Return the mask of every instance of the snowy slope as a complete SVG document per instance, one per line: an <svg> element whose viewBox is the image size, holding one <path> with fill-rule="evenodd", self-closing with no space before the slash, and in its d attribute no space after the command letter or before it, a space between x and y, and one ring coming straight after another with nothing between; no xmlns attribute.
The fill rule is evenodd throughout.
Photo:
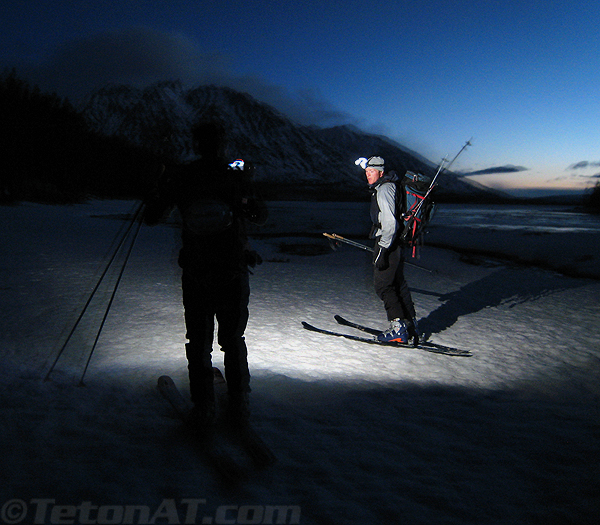
<svg viewBox="0 0 600 525"><path fill-rule="evenodd" d="M454 358L407 350L380 348L306 332L300 326L301 319L334 329L333 314L385 327L383 309L371 288L371 266L366 253L344 247L333 253L319 236L292 235L330 231L362 235L366 220L362 206L339 203L271 203L270 236L253 241L265 260L252 276L251 319L246 333L253 379L253 416L257 428L276 453L280 463L238 488L222 486L200 460L165 401L157 394L156 381L160 374L169 373L185 392L187 387L183 320L177 266L178 230L170 225L142 229L85 377L85 387L78 385L111 289L103 289L47 380L43 381L98 277L134 203L107 201L65 207L30 204L1 208L0 350L3 376L0 407L3 485L0 491L0 521L16 523L24 504L28 508L24 523L33 523L37 514L50 522L83 523L83 508L96 507L87 522L123 523L126 506L143 506L165 517L163 523L176 523L170 509L175 505L182 524L191 499L198 503L197 523L269 523L266 506L290 505L301 508L301 524L481 524L593 523L599 507L599 345L600 285L597 280L577 279L533 267L516 266L428 247L419 262L436 273L410 268L406 272L421 318L435 330L434 340L472 350L472 358ZM215 348L215 363L222 366L222 354Z"/></svg>
<svg viewBox="0 0 600 525"><path fill-rule="evenodd" d="M186 90L179 82L162 82L141 90L121 85L106 87L92 94L81 109L91 127L101 133L124 138L138 145L149 149L161 157L181 162L193 157L190 140L190 130L194 123L208 115L217 116L226 128L228 141L227 154L232 159L243 158L256 164L256 180L265 185L264 190L289 200L302 191L306 195L334 200L340 197L364 197L364 173L354 165L355 158L383 154L389 166L403 174L407 169L433 175L438 159L432 164L383 136L369 134L349 126L341 126L325 129L297 124L273 108L244 93L228 88L206 85ZM476 187L467 181L446 172L439 192L485 198L491 196L493 191ZM447 147L459 149L463 144L458 143Z"/></svg>

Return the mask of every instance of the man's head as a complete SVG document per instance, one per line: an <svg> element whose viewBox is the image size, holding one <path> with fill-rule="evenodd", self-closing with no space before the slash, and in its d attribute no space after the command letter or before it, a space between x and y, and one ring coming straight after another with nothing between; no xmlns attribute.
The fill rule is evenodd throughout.
<svg viewBox="0 0 600 525"><path fill-rule="evenodd" d="M225 136L225 129L220 123L211 121L201 122L195 125L192 130L193 145L195 153L205 160L212 159L219 159L224 156Z"/></svg>
<svg viewBox="0 0 600 525"><path fill-rule="evenodd" d="M371 185L375 183L383 176L384 172L384 158L377 156L373 156L368 159L365 169L365 172L368 183Z"/></svg>

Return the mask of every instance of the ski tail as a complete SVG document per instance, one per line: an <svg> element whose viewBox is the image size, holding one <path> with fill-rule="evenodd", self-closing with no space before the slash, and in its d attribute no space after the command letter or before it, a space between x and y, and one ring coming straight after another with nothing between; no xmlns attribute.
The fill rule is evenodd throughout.
<svg viewBox="0 0 600 525"><path fill-rule="evenodd" d="M357 329L361 331L369 334L375 336L376 336L383 332L380 330L355 323L348 320L339 315L335 315L334 318L340 325L346 326Z"/></svg>
<svg viewBox="0 0 600 525"><path fill-rule="evenodd" d="M261 469L274 465L277 461L277 457L248 421L240 422L227 421L227 418L222 418L223 429L228 438L235 443L241 446L256 468ZM221 405L220 409L225 412L227 411L227 384L226 379L219 368L213 367L214 388Z"/></svg>

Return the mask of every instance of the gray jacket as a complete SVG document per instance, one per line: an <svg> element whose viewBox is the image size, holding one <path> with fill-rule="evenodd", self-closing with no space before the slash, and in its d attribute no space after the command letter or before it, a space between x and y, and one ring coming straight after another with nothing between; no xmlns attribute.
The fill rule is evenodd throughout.
<svg viewBox="0 0 600 525"><path fill-rule="evenodd" d="M390 248L396 239L399 228L399 221L401 218L397 216L397 186L396 182L398 178L394 170L384 174L382 178L370 187L371 193L371 218L374 226L371 237L374 238L379 238L378 244L383 248Z"/></svg>

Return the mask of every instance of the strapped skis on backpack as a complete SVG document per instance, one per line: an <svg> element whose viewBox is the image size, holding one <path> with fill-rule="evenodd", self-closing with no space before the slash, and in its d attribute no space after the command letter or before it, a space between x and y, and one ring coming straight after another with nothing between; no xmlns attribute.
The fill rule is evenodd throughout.
<svg viewBox="0 0 600 525"><path fill-rule="evenodd" d="M421 242L425 227L429 222L433 216L435 209L435 204L431 199L431 194L436 185L437 180L442 171L449 168L466 148L471 145L471 139L469 139L451 161L446 165L447 158L442 159L434 177L431 179L419 173L415 173L411 171L407 171L401 185L404 189L402 206L405 211L402 218L404 223L404 227L400 236L402 242L412 248L412 257L416 256L417 245Z"/></svg>

